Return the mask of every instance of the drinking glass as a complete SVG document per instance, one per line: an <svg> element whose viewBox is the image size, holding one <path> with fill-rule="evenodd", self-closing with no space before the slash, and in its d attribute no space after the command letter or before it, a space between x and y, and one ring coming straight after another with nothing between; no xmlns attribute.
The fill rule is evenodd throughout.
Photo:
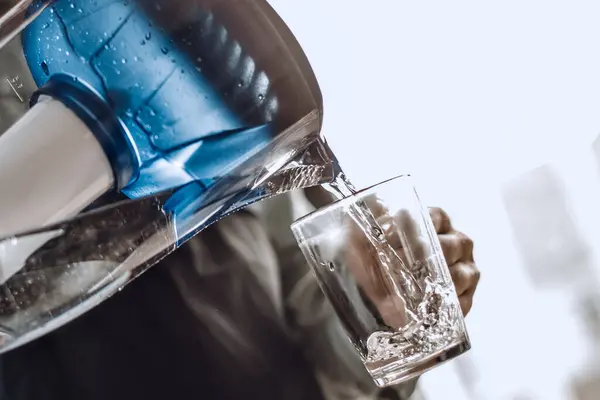
<svg viewBox="0 0 600 400"><path fill-rule="evenodd" d="M337 313L350 339L376 384L381 387L399 383L417 376L469 350L470 343L456 292L428 211L421 203L410 176L401 176L365 189L305 216L294 223L292 229L302 251L314 272L321 288Z"/></svg>

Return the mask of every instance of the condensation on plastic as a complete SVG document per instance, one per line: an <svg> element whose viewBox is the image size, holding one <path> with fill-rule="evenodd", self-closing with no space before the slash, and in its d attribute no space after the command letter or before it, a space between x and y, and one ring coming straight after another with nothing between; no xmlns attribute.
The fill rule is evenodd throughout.
<svg viewBox="0 0 600 400"><path fill-rule="evenodd" d="M202 60L186 60L203 64L196 71L201 74L203 68L224 73L203 75L223 97L233 96L238 100L226 104L243 104L241 121L256 125L257 112L256 103L247 99L234 68L225 65L232 57L223 55L222 45L229 42L233 51L239 47L259 73L255 77L268 84L258 96L259 101L276 99L277 108L268 108L268 123L272 134L271 139L250 151L240 152L238 148L222 147L219 152L238 151L239 156L212 175L165 186L149 195L129 194L129 200L117 193L109 193L86 211L72 219L0 239L0 268L19 271L0 286L0 353L21 345L60 326L94 307L206 227L231 213L256 201L291 190L331 182L341 173L338 163L320 133L322 118L322 99L316 79L300 47L283 22L264 0L188 0L150 1L138 0L153 17L161 32L168 32L178 26L193 23L193 16L210 14L226 30L227 38L211 34L214 46ZM27 85L21 85L17 98L28 98L40 82L29 55L27 59L34 75L25 68L18 70L18 76ZM26 66L20 46L23 38L18 35L0 50L0 59L9 56L14 65ZM78 3L96 4L97 0L57 0L52 6L55 10L61 7L77 8ZM48 59L44 68L49 74L71 72L67 63L51 63ZM194 171L207 170L202 163L211 164L210 152L206 159L195 160ZM136 110L115 110L120 119L136 114ZM182 121L195 115L175 115L174 121ZM33 249L23 256L13 257L29 246ZM190 109L173 107L167 111L174 113ZM176 138L178 131L171 126L168 133ZM187 136L190 126L183 124L181 129ZM212 139L228 136L218 133L209 135ZM5 62L0 61L0 77L4 72ZM202 144L205 136L193 139ZM181 87L191 97L189 87ZM22 13L20 28L27 14ZM119 68L128 68L123 61ZM231 106L239 114L239 107Z"/></svg>

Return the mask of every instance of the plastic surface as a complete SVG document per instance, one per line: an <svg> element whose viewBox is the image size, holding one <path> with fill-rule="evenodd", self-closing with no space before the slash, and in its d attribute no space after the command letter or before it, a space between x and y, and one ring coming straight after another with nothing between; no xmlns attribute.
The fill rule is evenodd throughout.
<svg viewBox="0 0 600 400"><path fill-rule="evenodd" d="M40 90L36 91L31 99L32 107L36 104L40 97L50 97L59 101L73 113L88 129L102 148L105 156L109 160L116 188L121 190L139 175L139 155L135 146L132 142L127 130L105 101L100 98L93 90L74 77L62 74L58 74L53 76ZM49 120L46 129L54 129ZM55 119L59 121L62 116L56 114ZM106 190L111 189L110 185Z"/></svg>
<svg viewBox="0 0 600 400"><path fill-rule="evenodd" d="M103 149L84 123L59 101L44 97L31 111L0 138L0 187L13 189L3 192L0 198L0 236L52 224L76 215L113 186L113 172ZM37 235L22 241L9 252L0 252L0 285L18 272L29 255L47 241L49 237Z"/></svg>
<svg viewBox="0 0 600 400"><path fill-rule="evenodd" d="M194 19L182 26L166 27L160 20L162 15L152 16L159 7L164 14L178 11L164 3L152 1L81 0L77 1L58 1L44 12L28 27L23 36L23 48L34 79L39 86L46 84L51 76L57 73L70 75L87 84L107 102L131 134L133 145L140 156L140 173L132 178L123 193L132 198L143 197L195 181L204 187L210 186L233 165L268 145L274 133L271 125L277 106L277 99L270 91L269 77L257 67L256 63L238 41L230 38L227 28L217 22L210 10L196 9ZM230 74L235 85L229 94L212 82L225 72ZM203 61L215 57L220 59L218 64Z"/></svg>
<svg viewBox="0 0 600 400"><path fill-rule="evenodd" d="M11 40L17 36L27 25L39 15L52 0L3 0L0 4L0 48L4 46Z"/></svg>
<svg viewBox="0 0 600 400"><path fill-rule="evenodd" d="M113 186L113 175L111 167L105 154L95 137L81 120L60 102L45 97L6 133L0 137L0 187L12 189L8 191L2 191L0 213L0 237L48 225L76 215ZM0 267L5 263L0 262Z"/></svg>
<svg viewBox="0 0 600 400"><path fill-rule="evenodd" d="M96 138L110 164L116 184L79 216L0 238L0 271L8 271L0 288L0 352L19 346L56 328L92 308L210 224L251 203L283 192L333 181L341 172L336 160L320 134L322 119L322 99L316 79L297 41L265 0L174 0L154 1L57 0L6 48L0 49L0 60L9 55L20 61L24 53L29 70L18 71L21 82L35 82L41 93L50 94L73 112ZM74 148L48 152L48 156L72 158ZM14 102L28 101L33 93L22 88ZM4 194L15 190L15 185L2 188ZM40 203L50 194L40 193ZM32 8L30 16L40 11Z"/></svg>

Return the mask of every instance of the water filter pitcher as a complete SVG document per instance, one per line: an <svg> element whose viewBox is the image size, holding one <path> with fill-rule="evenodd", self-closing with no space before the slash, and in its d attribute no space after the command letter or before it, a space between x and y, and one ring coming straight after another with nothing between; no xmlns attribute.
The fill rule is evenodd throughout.
<svg viewBox="0 0 600 400"><path fill-rule="evenodd" d="M331 182L342 172L321 135L322 99L317 81L298 42L266 0L23 0L0 2L0 104L0 353L20 345L56 328L89 310L210 224L251 203L286 191Z"/></svg>

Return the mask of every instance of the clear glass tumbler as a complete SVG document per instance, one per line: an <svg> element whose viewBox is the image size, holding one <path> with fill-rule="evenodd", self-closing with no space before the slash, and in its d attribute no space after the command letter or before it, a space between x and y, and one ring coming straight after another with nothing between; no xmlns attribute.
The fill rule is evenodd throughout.
<svg viewBox="0 0 600 400"><path fill-rule="evenodd" d="M292 229L304 255L310 264L324 293L330 301L367 369L378 386L386 386L399 383L417 376L469 350L470 343L454 286L427 208L422 205L409 176L401 176L368 188L309 214L294 223Z"/></svg>

